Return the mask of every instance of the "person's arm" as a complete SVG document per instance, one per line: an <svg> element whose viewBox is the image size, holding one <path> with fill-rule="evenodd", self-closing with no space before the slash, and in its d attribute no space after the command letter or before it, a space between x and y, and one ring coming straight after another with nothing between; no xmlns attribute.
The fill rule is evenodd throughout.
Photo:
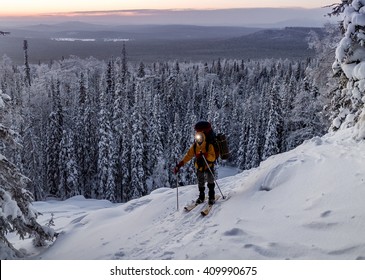
<svg viewBox="0 0 365 280"><path fill-rule="evenodd" d="M188 151L182 160L176 165L174 169L174 173L177 174L182 166L184 165L191 160L194 156L194 143L189 149Z"/></svg>
<svg viewBox="0 0 365 280"><path fill-rule="evenodd" d="M185 155L181 162L184 164L182 165L184 165L191 160L194 156L195 155L194 150L194 143L189 149L187 153Z"/></svg>

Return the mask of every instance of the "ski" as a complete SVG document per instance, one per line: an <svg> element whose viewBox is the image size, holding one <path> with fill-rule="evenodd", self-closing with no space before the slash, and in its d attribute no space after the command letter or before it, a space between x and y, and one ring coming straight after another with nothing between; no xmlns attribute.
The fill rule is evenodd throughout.
<svg viewBox="0 0 365 280"><path fill-rule="evenodd" d="M201 215L204 216L208 215L214 204L210 205L209 204L207 205L206 206L201 212ZM220 197L220 195L215 195L215 201L217 201Z"/></svg>
<svg viewBox="0 0 365 280"><path fill-rule="evenodd" d="M184 209L187 213L188 212L192 210L197 206L200 204L195 203L193 204L191 204L184 207Z"/></svg>
<svg viewBox="0 0 365 280"><path fill-rule="evenodd" d="M200 202L200 204L195 202L191 203L193 204L187 205L185 206L184 209L186 212L189 212L199 205L201 204Z"/></svg>

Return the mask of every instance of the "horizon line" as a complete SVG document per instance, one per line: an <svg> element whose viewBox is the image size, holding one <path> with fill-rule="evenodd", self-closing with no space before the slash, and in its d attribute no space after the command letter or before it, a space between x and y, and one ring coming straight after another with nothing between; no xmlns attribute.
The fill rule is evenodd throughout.
<svg viewBox="0 0 365 280"><path fill-rule="evenodd" d="M244 10L264 10L268 9L277 10L284 10L288 9L295 10L314 10L326 8L329 6L309 8L296 6L271 7L267 7L243 7L221 8L207 8L203 9L181 8L157 9L128 9L106 10L98 10L72 11L58 12L36 13L31 13L11 14L13 15L5 14L0 14L0 18L8 18L31 17L42 17L63 16L67 17L76 16L95 16L99 15L99 16L111 14L120 14L126 16L140 16L147 15L145 13L168 12L208 12L221 11Z"/></svg>

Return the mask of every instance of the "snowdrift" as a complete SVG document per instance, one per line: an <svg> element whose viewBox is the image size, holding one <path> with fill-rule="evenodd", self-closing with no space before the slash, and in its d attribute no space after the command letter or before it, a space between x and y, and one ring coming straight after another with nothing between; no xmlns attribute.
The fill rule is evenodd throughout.
<svg viewBox="0 0 365 280"><path fill-rule="evenodd" d="M57 240L49 247L41 251L33 249L29 242L13 238L14 245L27 253L30 259L108 259L174 259L178 260L191 259L304 259L365 259L365 242L364 237L365 228L365 142L352 140L352 130L344 130L333 135L329 134L321 138L314 138L289 152L270 157L257 168L218 180L219 185L228 199L218 201L209 215L205 217L200 216L201 205L188 213L184 213L183 206L198 197L197 185L179 187L180 211L176 205L176 189L161 188L147 196L122 204L112 204L106 201L87 200L82 197L77 197L61 202L57 201L37 202L34 206L44 214L41 218L41 223L47 223L53 212L55 225L54 229L61 233Z"/></svg>

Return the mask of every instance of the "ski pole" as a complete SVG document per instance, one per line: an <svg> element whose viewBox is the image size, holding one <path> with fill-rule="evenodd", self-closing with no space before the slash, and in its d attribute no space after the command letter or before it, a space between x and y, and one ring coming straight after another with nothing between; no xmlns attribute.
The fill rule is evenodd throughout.
<svg viewBox="0 0 365 280"><path fill-rule="evenodd" d="M209 165L203 153L202 156L209 170L212 175L217 186L221 194L223 199L225 199L225 197L222 192L213 173L210 167L209 166Z"/></svg>

